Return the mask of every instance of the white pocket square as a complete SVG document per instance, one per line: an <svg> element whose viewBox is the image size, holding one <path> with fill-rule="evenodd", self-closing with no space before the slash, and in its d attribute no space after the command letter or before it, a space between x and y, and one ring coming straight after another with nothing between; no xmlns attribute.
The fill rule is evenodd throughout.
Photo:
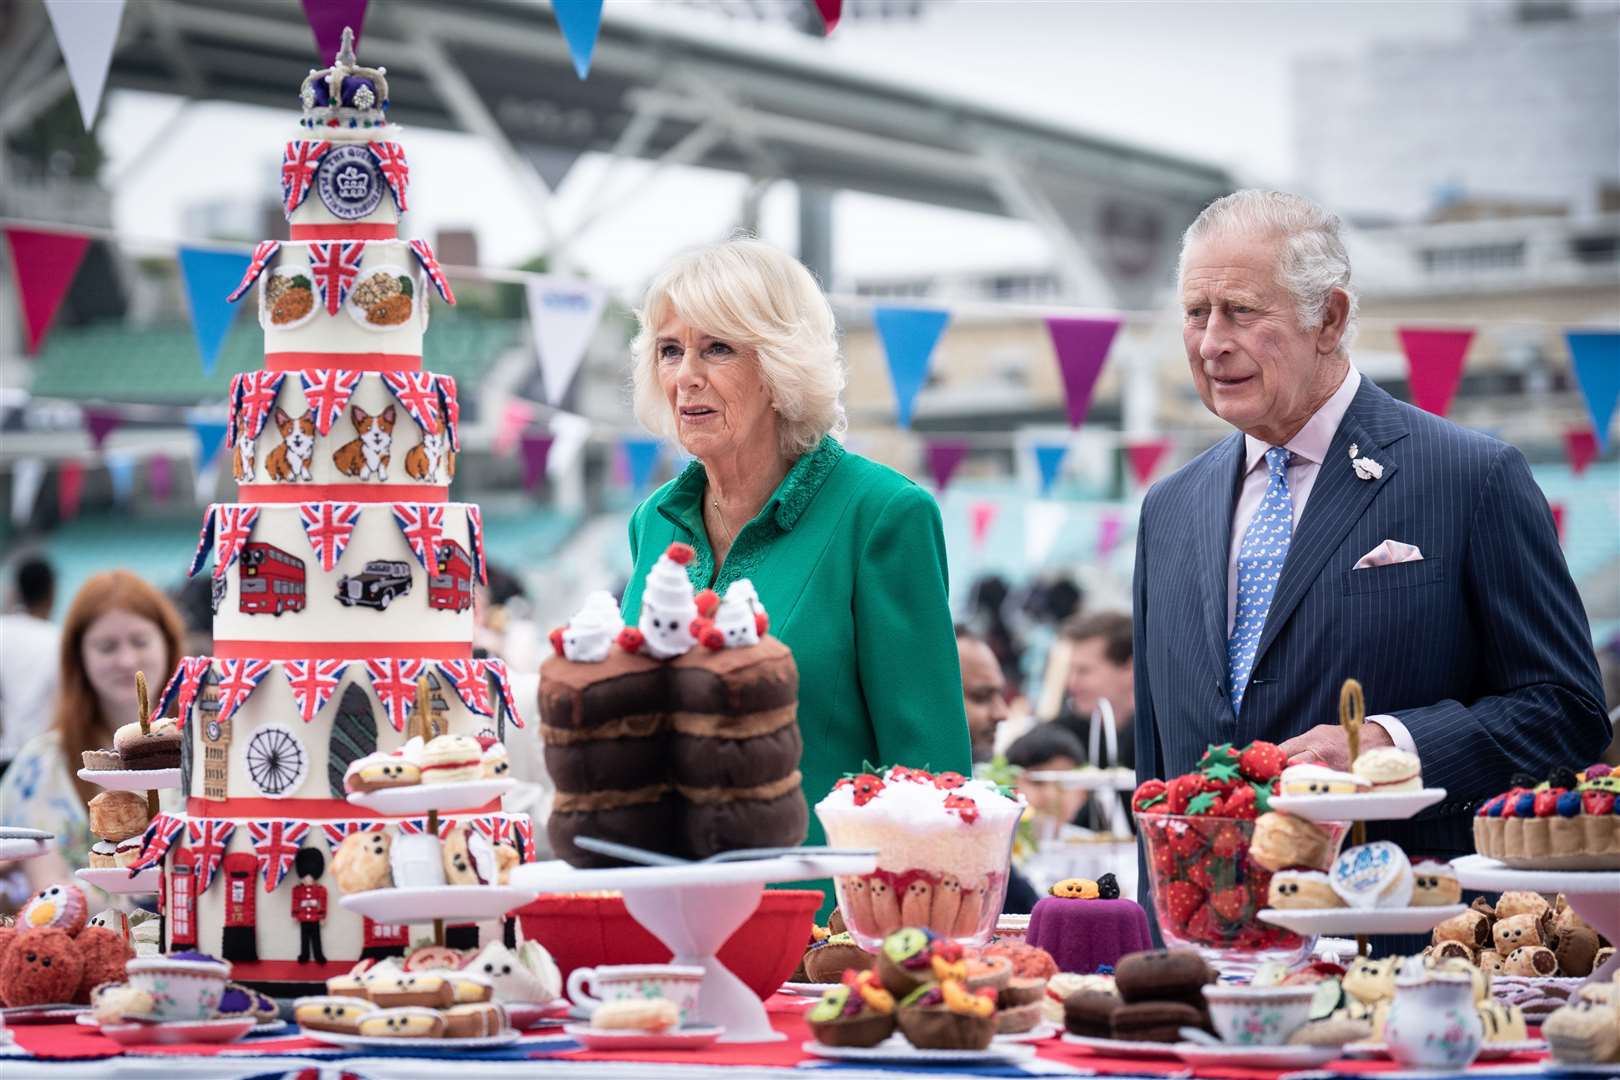
<svg viewBox="0 0 1620 1080"><path fill-rule="evenodd" d="M1361 557L1354 565L1353 569L1360 570L1400 563L1422 561L1424 557L1418 547L1390 539L1384 541Z"/></svg>

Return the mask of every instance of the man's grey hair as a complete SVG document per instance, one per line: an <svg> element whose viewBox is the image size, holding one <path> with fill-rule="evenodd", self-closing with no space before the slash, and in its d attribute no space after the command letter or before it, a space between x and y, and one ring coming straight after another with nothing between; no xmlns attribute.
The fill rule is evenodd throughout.
<svg viewBox="0 0 1620 1080"><path fill-rule="evenodd" d="M1277 238L1281 241L1276 270L1277 282L1292 295L1301 329L1312 330L1321 327L1332 290L1339 289L1347 295L1349 303L1345 331L1338 348L1344 352L1353 342L1358 326L1358 294L1351 281L1351 265L1341 234L1340 217L1304 197L1286 192L1246 189L1229 194L1208 205L1183 234L1178 272L1178 288L1184 275L1188 249L1194 241L1218 234Z"/></svg>

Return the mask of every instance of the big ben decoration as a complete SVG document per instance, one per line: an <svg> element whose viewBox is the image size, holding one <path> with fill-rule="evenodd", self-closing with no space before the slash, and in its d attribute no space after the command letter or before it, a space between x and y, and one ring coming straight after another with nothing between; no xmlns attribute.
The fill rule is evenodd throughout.
<svg viewBox="0 0 1620 1080"><path fill-rule="evenodd" d="M203 745L203 799L218 801L226 799L228 794L229 756L231 737L229 718L222 718L219 689L210 673L200 693L196 709L196 719Z"/></svg>

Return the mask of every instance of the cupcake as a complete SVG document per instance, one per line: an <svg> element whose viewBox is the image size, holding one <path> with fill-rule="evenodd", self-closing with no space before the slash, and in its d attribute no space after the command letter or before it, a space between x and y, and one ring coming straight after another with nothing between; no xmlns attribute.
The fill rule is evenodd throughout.
<svg viewBox="0 0 1620 1080"><path fill-rule="evenodd" d="M872 956L860 948L848 933L832 935L810 948L803 959L806 974L811 982L840 983L846 971L860 972L872 968Z"/></svg>
<svg viewBox="0 0 1620 1080"><path fill-rule="evenodd" d="M1376 793L1418 791L1423 787L1419 760L1416 755L1394 746L1386 746L1367 751L1358 756L1352 766L1353 773L1371 784L1371 789Z"/></svg>
<svg viewBox="0 0 1620 1080"><path fill-rule="evenodd" d="M1414 888L1410 903L1413 907L1432 906L1444 906L1460 903L1463 888L1454 869L1448 863L1429 859L1413 863Z"/></svg>
<svg viewBox="0 0 1620 1080"><path fill-rule="evenodd" d="M996 999L993 991L971 992L964 983L952 979L919 987L899 1004L898 1021L902 1032L913 1045L923 1049L982 1050L988 1047L996 1032Z"/></svg>
<svg viewBox="0 0 1620 1080"><path fill-rule="evenodd" d="M875 973L869 970L861 972L846 972L843 983L826 991L807 1015L807 1023L817 1041L829 1046L871 1047L889 1037L896 1028L896 999L882 984Z"/></svg>
<svg viewBox="0 0 1620 1080"><path fill-rule="evenodd" d="M898 998L904 998L920 986L936 979L933 967L934 947L939 938L931 930L913 927L895 931L884 939L878 955L877 971L884 987ZM966 973L960 971L958 978Z"/></svg>

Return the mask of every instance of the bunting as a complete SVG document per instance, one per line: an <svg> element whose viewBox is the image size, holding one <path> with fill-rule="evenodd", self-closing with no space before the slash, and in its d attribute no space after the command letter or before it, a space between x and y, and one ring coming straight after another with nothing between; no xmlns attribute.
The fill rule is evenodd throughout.
<svg viewBox="0 0 1620 1080"><path fill-rule="evenodd" d="M110 0L97 4L59 0L45 0L44 6L80 109L84 129L87 133L94 128L99 106L118 40L125 0Z"/></svg>
<svg viewBox="0 0 1620 1080"><path fill-rule="evenodd" d="M469 710L480 716L489 717L493 715L488 690L488 680L485 661L480 659L439 661L437 667L451 682L458 696Z"/></svg>
<svg viewBox="0 0 1620 1080"><path fill-rule="evenodd" d="M280 176L284 210L289 217L303 202L313 185L316 172L322 160L332 145L329 141L295 140L286 143Z"/></svg>
<svg viewBox="0 0 1620 1080"><path fill-rule="evenodd" d="M1151 478L1160 460L1170 448L1170 439L1165 437L1155 439L1138 441L1126 444L1125 448L1131 472L1137 484L1145 486Z"/></svg>
<svg viewBox="0 0 1620 1080"><path fill-rule="evenodd" d="M217 516L219 504L210 504L204 514L203 522L199 532L199 540L186 576L192 577L202 568L214 546Z"/></svg>
<svg viewBox="0 0 1620 1080"><path fill-rule="evenodd" d="M373 688L384 708L390 722L397 732L404 732L415 707L416 683L425 670L425 660L405 660L392 658L388 659L367 659L365 663Z"/></svg>
<svg viewBox="0 0 1620 1080"><path fill-rule="evenodd" d="M582 81L586 79L600 30L602 0L553 0L552 11L567 44L578 78Z"/></svg>
<svg viewBox="0 0 1620 1080"><path fill-rule="evenodd" d="M515 819L508 819L517 833L521 843L521 855L524 862L531 863L538 861L538 853L534 845L533 822L526 814Z"/></svg>
<svg viewBox="0 0 1620 1080"><path fill-rule="evenodd" d="M523 433L519 439L523 462L523 482L526 491L534 490L546 474L546 466L554 439L549 435Z"/></svg>
<svg viewBox="0 0 1620 1080"><path fill-rule="evenodd" d="M454 307L456 303L454 293L430 245L424 240L412 240L408 245L442 299Z"/></svg>
<svg viewBox="0 0 1620 1080"><path fill-rule="evenodd" d="M107 470L115 503L122 506L128 504L133 494L136 475L137 460L133 454L120 451L115 451L104 456L104 463Z"/></svg>
<svg viewBox="0 0 1620 1080"><path fill-rule="evenodd" d="M445 509L443 505L408 503L394 503L392 507L393 516L405 539L421 565L430 573L434 572L439 544L443 534Z"/></svg>
<svg viewBox="0 0 1620 1080"><path fill-rule="evenodd" d="M1043 498L1049 495L1061 471L1062 464L1067 452L1068 447L1066 443L1054 443L1050 444L1038 444L1033 447L1039 476L1039 490Z"/></svg>
<svg viewBox="0 0 1620 1080"><path fill-rule="evenodd" d="M216 504L216 544L214 577L222 578L236 560L245 544L250 540L259 512L259 507L236 504Z"/></svg>
<svg viewBox="0 0 1620 1080"><path fill-rule="evenodd" d="M466 509L469 532L469 540L477 566L477 571L480 584L488 586L488 577L483 540L483 526L481 508L475 504L468 504Z"/></svg>
<svg viewBox="0 0 1620 1080"><path fill-rule="evenodd" d="M160 454L152 457L148 463L148 489L153 499L160 502L168 501L172 493L173 483L172 466L167 456Z"/></svg>
<svg viewBox="0 0 1620 1080"><path fill-rule="evenodd" d="M224 658L217 661L221 668L219 723L226 723L247 699L271 668L271 661L260 659L236 658Z"/></svg>
<svg viewBox="0 0 1620 1080"><path fill-rule="evenodd" d="M485 835L492 845L505 844L515 847L511 819L504 815L492 815L485 818L480 818L477 826L481 831L488 830Z"/></svg>
<svg viewBox="0 0 1620 1080"><path fill-rule="evenodd" d="M1587 405L1600 452L1606 453L1609 445L1608 434L1620 395L1620 332L1609 331L1571 331L1566 333L1566 339L1571 355L1573 373Z"/></svg>
<svg viewBox="0 0 1620 1080"><path fill-rule="evenodd" d="M25 352L30 355L37 354L68 291L90 243L88 236L7 226L0 230L7 239L12 261L12 268L23 316L25 331Z"/></svg>
<svg viewBox="0 0 1620 1080"><path fill-rule="evenodd" d="M319 559L324 571L331 572L340 560L351 538L362 508L359 503L330 502L300 503L300 520L310 544Z"/></svg>
<svg viewBox="0 0 1620 1080"><path fill-rule="evenodd" d="M300 371L300 382L309 407L315 411L318 430L323 436L329 435L333 425L343 414L350 398L361 379L363 372L349 369L315 369Z"/></svg>
<svg viewBox="0 0 1620 1080"><path fill-rule="evenodd" d="M1056 355L1065 391L1068 418L1071 428L1077 428L1086 416L1095 386L1112 344L1122 323L1121 319L1048 318L1046 322Z"/></svg>
<svg viewBox="0 0 1620 1080"><path fill-rule="evenodd" d="M1410 391L1413 404L1436 415L1446 416L1461 377L1465 356L1474 334L1472 329L1433 329L1397 328L1397 336L1408 361Z"/></svg>
<svg viewBox="0 0 1620 1080"><path fill-rule="evenodd" d="M239 372L231 376L227 397L227 440L229 445L236 446L238 441L239 419L244 382L248 373Z"/></svg>
<svg viewBox="0 0 1620 1080"><path fill-rule="evenodd" d="M68 460L60 463L58 470L58 512L63 521L75 518L79 511L82 496L85 467L82 462L75 460Z"/></svg>
<svg viewBox="0 0 1620 1080"><path fill-rule="evenodd" d="M391 392L422 430L428 434L437 434L439 430L438 409L439 396L434 375L427 372L412 372L384 371L381 376Z"/></svg>
<svg viewBox="0 0 1620 1080"><path fill-rule="evenodd" d="M136 861L130 866L131 877L146 869L159 864L166 855L185 823L184 819L160 812L150 823L142 837L142 845Z"/></svg>
<svg viewBox="0 0 1620 1080"><path fill-rule="evenodd" d="M990 530L999 511L999 504L992 501L985 500L973 504L969 509L971 539L975 548L982 548L988 537Z"/></svg>
<svg viewBox="0 0 1620 1080"><path fill-rule="evenodd" d="M1569 428L1564 434L1564 442L1566 453L1573 475L1580 476L1598 455L1598 441L1595 431L1590 428Z"/></svg>
<svg viewBox="0 0 1620 1080"><path fill-rule="evenodd" d="M249 290L268 267L271 259L280 248L281 242L277 240L265 240L256 245L248 266L239 283L226 297L228 303L235 303Z"/></svg>
<svg viewBox="0 0 1620 1080"><path fill-rule="evenodd" d="M621 448L626 466L628 482L632 490L639 494L647 488L663 445L659 439L633 436L628 436L621 440Z"/></svg>
<svg viewBox="0 0 1620 1080"><path fill-rule="evenodd" d="M1099 559L1105 559L1117 548L1123 527L1123 521L1120 515L1114 512L1105 512L1099 520L1096 544L1096 552Z"/></svg>
<svg viewBox="0 0 1620 1080"><path fill-rule="evenodd" d="M341 48L342 34L345 29L352 31L352 48L358 51L368 4L367 0L302 0L303 11L313 33L319 57L326 63L334 63Z"/></svg>
<svg viewBox="0 0 1620 1080"><path fill-rule="evenodd" d="M266 822L252 821L248 823L250 838L265 885L265 893L273 892L292 868L297 854L310 829L309 823L295 820L277 820Z"/></svg>
<svg viewBox="0 0 1620 1080"><path fill-rule="evenodd" d="M252 273L251 259L237 252L181 246L177 254L195 338L204 373L212 374L222 347L238 311L229 300L221 296L239 276Z"/></svg>
<svg viewBox="0 0 1620 1080"><path fill-rule="evenodd" d="M193 416L187 420L197 444L197 467L200 474L206 471L215 461L223 447L229 424L215 419Z"/></svg>
<svg viewBox="0 0 1620 1080"><path fill-rule="evenodd" d="M186 820L187 846L197 854L194 872L197 880L196 894L200 896L209 889L220 866L235 828L234 823L222 820L211 819L200 821Z"/></svg>
<svg viewBox="0 0 1620 1080"><path fill-rule="evenodd" d="M897 422L903 428L910 428L914 399L926 382L933 352L950 318L949 311L917 308L891 308L878 306L873 309L873 319L884 350L896 399Z"/></svg>
<svg viewBox="0 0 1620 1080"><path fill-rule="evenodd" d="M494 677L498 693L508 716L516 727L521 729L525 727L521 714L517 709L516 700L510 684L508 673L505 663L499 659L489 659L484 661L487 672Z"/></svg>
<svg viewBox="0 0 1620 1080"><path fill-rule="evenodd" d="M823 19L824 27L824 34L830 35L839 23L841 16L842 0L815 0L815 5Z"/></svg>
<svg viewBox="0 0 1620 1080"><path fill-rule="evenodd" d="M969 447L966 442L954 440L932 440L927 443L925 453L928 470L937 491L943 492L967 453Z"/></svg>
<svg viewBox="0 0 1620 1080"><path fill-rule="evenodd" d="M164 716L170 705L178 701L177 715L179 726L183 728L188 717L191 705L206 676L211 669L211 657L182 657L175 671L159 696L153 715Z"/></svg>
<svg viewBox="0 0 1620 1080"><path fill-rule="evenodd" d="M299 714L306 723L312 722L333 696L348 667L347 661L335 659L306 659L284 661L284 673L291 688Z"/></svg>
<svg viewBox="0 0 1620 1080"><path fill-rule="evenodd" d="M383 822L368 819L366 820L354 820L322 821L322 830L330 850L334 855L345 838L354 833L365 831L382 831L385 827Z"/></svg>
<svg viewBox="0 0 1620 1080"><path fill-rule="evenodd" d="M366 241L332 241L328 242L310 242L308 246L309 272L315 283L320 300L330 315L336 315L345 302L359 272Z"/></svg>
<svg viewBox="0 0 1620 1080"><path fill-rule="evenodd" d="M398 142L380 141L368 141L365 145L381 171L395 200L398 210L402 212L407 211L407 192L410 176L404 148Z"/></svg>
<svg viewBox="0 0 1620 1080"><path fill-rule="evenodd" d="M97 453L101 451L108 436L123 423L123 415L116 410L91 406L82 408L82 417L93 446Z"/></svg>
<svg viewBox="0 0 1620 1080"><path fill-rule="evenodd" d="M442 374L437 376L436 387L439 403L439 413L444 419L450 441L450 450L460 452L459 433L460 406L456 382L454 377Z"/></svg>
<svg viewBox="0 0 1620 1080"><path fill-rule="evenodd" d="M554 406L563 401L586 354L600 322L608 294L602 286L587 281L537 274L526 281L526 290L533 341L541 369L546 401Z"/></svg>
<svg viewBox="0 0 1620 1080"><path fill-rule="evenodd" d="M240 391L241 416L239 422L239 434L245 434L248 439L257 439L261 433L278 397L286 373L262 370L244 373Z"/></svg>

